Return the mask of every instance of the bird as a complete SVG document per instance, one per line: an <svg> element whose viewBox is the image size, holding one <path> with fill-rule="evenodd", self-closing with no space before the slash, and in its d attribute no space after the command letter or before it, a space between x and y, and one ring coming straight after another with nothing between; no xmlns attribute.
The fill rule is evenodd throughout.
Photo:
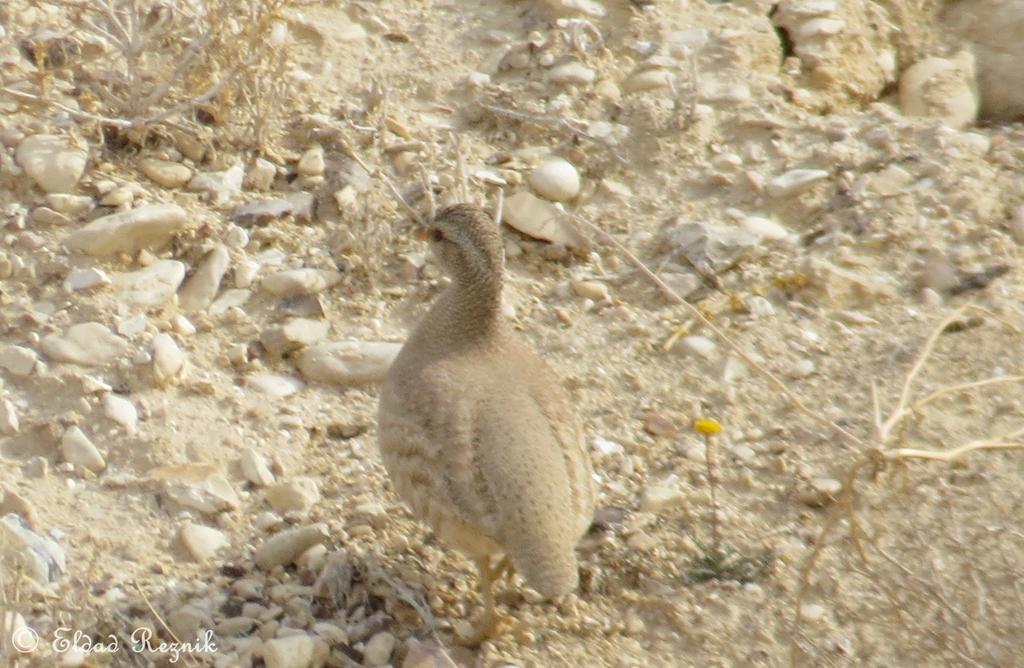
<svg viewBox="0 0 1024 668"><path fill-rule="evenodd" d="M592 522L596 492L593 470L574 403L555 373L513 328L500 307L504 275L504 245L499 228L479 206L456 203L440 210L416 235L426 239L451 281L410 334L388 371L379 395L378 435L381 458L399 498L446 543L457 548L477 564L484 610L473 634L456 640L471 647L495 636L497 625L492 587L495 580L513 570L548 601L569 594L578 587L577 544Z"/></svg>

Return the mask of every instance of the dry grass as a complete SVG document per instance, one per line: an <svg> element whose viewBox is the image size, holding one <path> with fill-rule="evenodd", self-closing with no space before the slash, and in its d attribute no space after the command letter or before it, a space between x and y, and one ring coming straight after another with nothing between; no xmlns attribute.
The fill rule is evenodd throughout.
<svg viewBox="0 0 1024 668"><path fill-rule="evenodd" d="M291 79L286 75L288 26L282 11L294 0L188 0L174 3L161 0L50 0L39 4L58 7L67 24L66 32L17 36L24 56L35 65L30 77L4 82L2 93L27 105L48 107L108 133L123 134L136 141L155 128L173 128L193 134L204 134L204 127L216 126L221 141L263 148L281 127L284 101L290 98Z"/></svg>
<svg viewBox="0 0 1024 668"><path fill-rule="evenodd" d="M867 648L873 663L903 663L929 655L943 657L945 665L1012 666L1024 629L1024 593L1018 581L1024 553L1024 535L1013 525L1020 516L1022 499L997 498L989 482L995 477L994 458L975 477L979 485L974 496L966 497L963 485L950 485L948 469L936 469L934 464L956 465L972 454L1024 450L1024 429L1020 427L945 449L904 448L912 428L924 418L924 407L939 399L980 389L1024 383L1022 375L988 378L940 387L915 400L915 386L943 334L950 332L969 307L963 307L941 321L931 333L903 381L898 400L887 416L883 414L876 388L873 394L874 443L847 468L843 485L800 572L794 604L792 665L800 665L809 654L817 661L828 654L822 640L812 638L801 618L803 607L812 596L827 601L838 619L860 626L879 626L890 646ZM969 504L972 522L958 520Z"/></svg>

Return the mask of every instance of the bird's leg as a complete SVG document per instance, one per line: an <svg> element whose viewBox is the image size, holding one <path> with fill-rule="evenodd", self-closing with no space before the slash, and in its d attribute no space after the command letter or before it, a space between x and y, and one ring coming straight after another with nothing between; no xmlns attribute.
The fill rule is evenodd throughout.
<svg viewBox="0 0 1024 668"><path fill-rule="evenodd" d="M493 589L493 582L503 574L506 570L511 568L511 563L506 557L493 569L490 564L490 557L486 556L476 559L479 574L480 590L484 605L484 611L474 631L469 637L457 637L457 644L469 647L475 647L493 636L497 626L497 616L495 612Z"/></svg>

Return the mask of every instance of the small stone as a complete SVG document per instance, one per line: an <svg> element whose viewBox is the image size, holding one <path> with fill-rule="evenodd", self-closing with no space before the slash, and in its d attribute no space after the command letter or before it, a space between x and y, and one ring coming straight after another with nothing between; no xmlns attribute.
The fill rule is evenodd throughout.
<svg viewBox="0 0 1024 668"><path fill-rule="evenodd" d="M64 289L68 291L79 291L86 290L110 284L112 282L110 277L100 269L94 268L76 269L69 272L63 284Z"/></svg>
<svg viewBox="0 0 1024 668"><path fill-rule="evenodd" d="M276 513L269 511L264 511L256 515L253 520L253 526L258 530L266 532L277 528L283 523L283 519Z"/></svg>
<svg viewBox="0 0 1024 668"><path fill-rule="evenodd" d="M791 377L799 379L808 377L815 372L815 365L813 361L807 358L802 358L792 368L790 373Z"/></svg>
<svg viewBox="0 0 1024 668"><path fill-rule="evenodd" d="M261 158L257 158L250 167L245 180L246 185L252 189L264 191L269 190L272 186L277 173L277 169L275 165L266 159Z"/></svg>
<svg viewBox="0 0 1024 668"><path fill-rule="evenodd" d="M661 69L650 69L631 75L622 85L622 90L627 93L634 93L664 89L669 88L674 84L675 76L672 72Z"/></svg>
<svg viewBox="0 0 1024 668"><path fill-rule="evenodd" d="M295 393L302 390L306 385L299 379L291 376L267 373L260 373L246 377L246 385L259 392L274 398L281 398Z"/></svg>
<svg viewBox="0 0 1024 668"><path fill-rule="evenodd" d="M675 248L699 271L708 274L718 274L731 267L758 243L758 237L741 228L701 222L691 222L680 219L667 230L668 241Z"/></svg>
<svg viewBox="0 0 1024 668"><path fill-rule="evenodd" d="M282 297L289 297L308 294L315 294L333 286L340 282L342 277L340 273L336 271L308 268L280 271L265 277L261 283L261 287L272 294Z"/></svg>
<svg viewBox="0 0 1024 668"><path fill-rule="evenodd" d="M785 241L790 239L792 235L786 228L772 220L766 218L754 216L748 216L741 219L741 224L744 229L760 238L775 241Z"/></svg>
<svg viewBox="0 0 1024 668"><path fill-rule="evenodd" d="M138 412L133 403L129 400L113 394L106 394L103 400L104 413L107 417L120 425L130 434L134 433L137 429L138 417Z"/></svg>
<svg viewBox="0 0 1024 668"><path fill-rule="evenodd" d="M125 208L129 207L134 200L134 189L122 186L112 190L102 197L99 203L103 206Z"/></svg>
<svg viewBox="0 0 1024 668"><path fill-rule="evenodd" d="M245 174L244 166L239 163L224 171L198 173L191 178L188 184L188 190L192 191L205 192L211 195L214 203L220 204L225 202L234 194L240 192Z"/></svg>
<svg viewBox="0 0 1024 668"><path fill-rule="evenodd" d="M106 467L106 462L97 448L78 426L70 426L64 433L61 440L61 449L64 460L74 465L98 473Z"/></svg>
<svg viewBox="0 0 1024 668"><path fill-rule="evenodd" d="M570 85L585 86L593 83L596 77L595 71L585 66L578 62L569 62L552 68L548 74L548 80L552 83L560 85Z"/></svg>
<svg viewBox="0 0 1024 668"><path fill-rule="evenodd" d="M25 520L19 515L11 513L0 517L0 561L9 572L16 572L20 570L40 584L47 585L58 581L67 569L67 556L65 550L56 542L50 538L36 533L29 528Z"/></svg>
<svg viewBox="0 0 1024 668"><path fill-rule="evenodd" d="M0 366L13 375L22 377L29 376L35 367L38 357L34 350L25 347L14 345L7 345L5 346L0 346Z"/></svg>
<svg viewBox="0 0 1024 668"><path fill-rule="evenodd" d="M242 260L234 269L234 287L239 288L249 288L256 280L256 275L259 274L259 263L248 260Z"/></svg>
<svg viewBox="0 0 1024 668"><path fill-rule="evenodd" d="M52 193L46 195L45 199L50 208L66 216L77 216L91 211L95 207L95 203L92 197L72 195L64 193Z"/></svg>
<svg viewBox="0 0 1024 668"><path fill-rule="evenodd" d="M297 173L303 176L318 176L324 173L325 167L324 151L323 147L319 145L315 145L307 150L301 157L296 166Z"/></svg>
<svg viewBox="0 0 1024 668"><path fill-rule="evenodd" d="M644 430L650 434L656 436L670 436L674 434L678 431L678 427L671 418L659 413L649 413L644 416Z"/></svg>
<svg viewBox="0 0 1024 668"><path fill-rule="evenodd" d="M55 361L76 364L84 366L97 366L109 363L127 351L128 343L120 337L114 334L102 324L94 322L74 324L63 334L48 335L41 340L40 347L43 353Z"/></svg>
<svg viewBox="0 0 1024 668"><path fill-rule="evenodd" d="M946 254L935 248L928 250L925 254L923 266L917 280L919 288L929 288L940 294L946 292L960 284L960 279L956 267Z"/></svg>
<svg viewBox="0 0 1024 668"><path fill-rule="evenodd" d="M173 337L165 333L159 333L152 340L152 359L154 378L158 385L165 386L177 381L183 373L186 361L186 357L184 353L179 347Z"/></svg>
<svg viewBox="0 0 1024 668"><path fill-rule="evenodd" d="M608 286L602 282L585 280L574 280L571 284L573 290L578 296L598 302L609 300L610 296Z"/></svg>
<svg viewBox="0 0 1024 668"><path fill-rule="evenodd" d="M624 447L619 443L600 437L594 437L591 442L591 447L599 456L618 456L625 453Z"/></svg>
<svg viewBox="0 0 1024 668"><path fill-rule="evenodd" d="M800 606L799 614L801 619L808 622L817 622L822 620L825 616L826 610L823 605L815 604L804 604Z"/></svg>
<svg viewBox="0 0 1024 668"><path fill-rule="evenodd" d="M185 277L186 269L184 263L176 260L159 260L138 271L117 273L112 278L113 286L120 291L120 296L128 303L146 307L161 307L172 299Z"/></svg>
<svg viewBox="0 0 1024 668"><path fill-rule="evenodd" d="M262 570L270 570L277 566L291 563L308 549L314 545L326 542L329 537L326 524L315 524L284 530L277 533L263 542L254 554L254 561Z"/></svg>
<svg viewBox="0 0 1024 668"><path fill-rule="evenodd" d="M125 319L119 322L117 326L118 333L126 337L132 337L137 335L146 330L148 324L148 320L145 315L141 314Z"/></svg>
<svg viewBox="0 0 1024 668"><path fill-rule="evenodd" d="M531 172L529 178L529 183L533 190L546 199L557 202L568 201L576 197L580 190L580 180L579 173L573 165L562 158L554 157L546 160Z"/></svg>
<svg viewBox="0 0 1024 668"><path fill-rule="evenodd" d="M387 664L394 649L396 642L395 636L389 632L385 631L381 631L373 635L366 644L363 651L364 657L363 665L370 666L383 666Z"/></svg>
<svg viewBox="0 0 1024 668"><path fill-rule="evenodd" d="M34 226L61 226L70 224L70 219L63 214L47 207L36 207L31 214L31 220Z"/></svg>
<svg viewBox="0 0 1024 668"><path fill-rule="evenodd" d="M218 552L229 545L229 541L224 533L214 528L189 522L183 525L179 533L179 538L190 555L198 562L205 562L214 558Z"/></svg>
<svg viewBox="0 0 1024 668"><path fill-rule="evenodd" d="M710 358L714 353L717 348L716 343L707 337L699 336L688 336L681 339L677 345L679 350L689 355L706 359Z"/></svg>
<svg viewBox="0 0 1024 668"><path fill-rule="evenodd" d="M272 354L279 356L317 343L327 336L328 324L323 321L301 318L292 318L283 325L265 329L260 336L260 340L266 350Z"/></svg>
<svg viewBox="0 0 1024 668"><path fill-rule="evenodd" d="M161 466L148 472L151 480L163 482L166 496L172 501L184 507L193 509L205 514L213 514L236 509L240 503L238 496L228 480L213 465L188 463Z"/></svg>
<svg viewBox="0 0 1024 668"><path fill-rule="evenodd" d="M346 341L344 342L325 342L302 350L296 362L299 369L307 380L344 385L381 382L402 346L398 343Z"/></svg>
<svg viewBox="0 0 1024 668"><path fill-rule="evenodd" d="M96 256L124 253L132 256L143 249L152 249L163 245L177 232L184 228L189 220L185 209L175 204L156 204L144 206L128 211L105 216L91 222L81 229L69 235L64 242L68 248Z"/></svg>
<svg viewBox="0 0 1024 668"><path fill-rule="evenodd" d="M262 455L252 448L246 448L241 454L239 463L241 471L246 480L256 486L263 487L273 484L276 479L270 469L266 459Z"/></svg>
<svg viewBox="0 0 1024 668"><path fill-rule="evenodd" d="M806 505L813 507L823 507L835 501L842 489L842 483L838 480L830 478L814 478L810 482L808 487L800 491L797 496L800 501Z"/></svg>
<svg viewBox="0 0 1024 668"><path fill-rule="evenodd" d="M1019 244L1024 245L1024 204L1018 206L1012 214L1009 227L1012 238Z"/></svg>
<svg viewBox="0 0 1024 668"><path fill-rule="evenodd" d="M316 200L312 193L302 192L294 192L279 198L262 200L246 203L235 208L231 214L232 220L240 226L246 228L265 224L290 214L298 221L312 221L315 214Z"/></svg>
<svg viewBox="0 0 1024 668"><path fill-rule="evenodd" d="M526 191L522 191L505 200L503 208L503 220L513 228L530 237L582 251L589 247L587 241L565 218L565 214L553 204L541 199Z"/></svg>
<svg viewBox="0 0 1024 668"><path fill-rule="evenodd" d="M20 425L16 408L13 403L6 399L0 400L0 434L11 435L18 433L20 429Z"/></svg>
<svg viewBox="0 0 1024 668"><path fill-rule="evenodd" d="M180 188L189 182L192 177L192 169L180 163L157 159L148 158L141 161L142 172L155 183L166 188Z"/></svg>
<svg viewBox="0 0 1024 668"><path fill-rule="evenodd" d="M312 668L316 651L316 643L312 637L304 633L300 633L284 637L271 639L264 642L262 646L263 661L266 668Z"/></svg>
<svg viewBox="0 0 1024 668"><path fill-rule="evenodd" d="M183 315L179 314L172 319L172 324L174 331L183 336L189 336L196 333L197 329L188 318Z"/></svg>
<svg viewBox="0 0 1024 668"><path fill-rule="evenodd" d="M677 476L671 475L666 479L645 488L641 496L640 507L642 511L655 513L680 507L685 503L685 497L680 487L680 482Z"/></svg>
<svg viewBox="0 0 1024 668"><path fill-rule="evenodd" d="M679 448L686 459L690 461L702 463L706 462L706 444L698 441L682 444L681 444Z"/></svg>
<svg viewBox="0 0 1024 668"><path fill-rule="evenodd" d="M318 486L314 480L303 477L281 482L269 487L266 492L267 501L276 512L281 513L295 512L304 513L310 509L320 498Z"/></svg>
<svg viewBox="0 0 1024 668"><path fill-rule="evenodd" d="M230 265L230 256L226 248L221 245L217 245L207 253L191 277L187 280L178 293L179 303L186 312L194 312L206 309L215 300L222 279Z"/></svg>
<svg viewBox="0 0 1024 668"><path fill-rule="evenodd" d="M56 135L39 134L26 137L18 145L15 156L18 163L33 180L47 193L69 193L73 191L84 171L88 155L84 150L72 146L66 137Z"/></svg>
<svg viewBox="0 0 1024 668"><path fill-rule="evenodd" d="M220 295L208 309L208 313L212 316L216 316L224 313L233 308L239 308L247 302L253 294L250 290L242 289L228 289L223 291Z"/></svg>
<svg viewBox="0 0 1024 668"><path fill-rule="evenodd" d="M772 179L767 184L766 191L770 197L779 199L793 196L806 191L820 181L827 179L829 175L827 171L815 169L794 169Z"/></svg>

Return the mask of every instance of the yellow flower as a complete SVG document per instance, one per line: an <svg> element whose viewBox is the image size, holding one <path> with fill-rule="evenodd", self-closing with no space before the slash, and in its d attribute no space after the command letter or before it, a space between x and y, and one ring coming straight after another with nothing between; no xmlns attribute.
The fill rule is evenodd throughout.
<svg viewBox="0 0 1024 668"><path fill-rule="evenodd" d="M696 419L694 426L696 431L702 434L709 435L717 434L721 432L722 428L721 424L714 419L706 418Z"/></svg>

